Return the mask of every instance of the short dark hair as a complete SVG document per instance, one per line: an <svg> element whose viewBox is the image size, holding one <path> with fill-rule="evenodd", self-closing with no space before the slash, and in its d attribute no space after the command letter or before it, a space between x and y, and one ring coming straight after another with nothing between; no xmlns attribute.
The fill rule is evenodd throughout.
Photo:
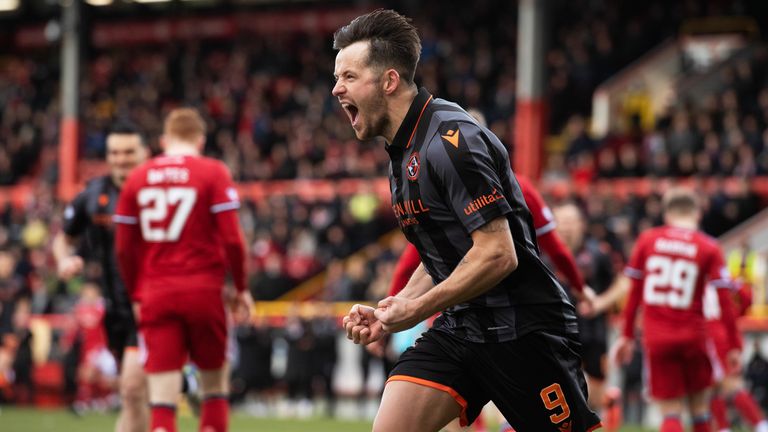
<svg viewBox="0 0 768 432"><path fill-rule="evenodd" d="M142 144L143 145L147 145L143 135L138 127L133 123L125 119L119 119L109 128L108 135L116 134L121 135L138 135Z"/></svg>
<svg viewBox="0 0 768 432"><path fill-rule="evenodd" d="M416 29L412 24L410 19L392 10L378 9L367 14L359 16L346 25L335 32L333 48L339 50L359 41L368 41L370 45L367 64L375 66L393 67L407 83L413 84L416 67L420 57L421 47L421 42Z"/></svg>
<svg viewBox="0 0 768 432"><path fill-rule="evenodd" d="M663 209L666 214L668 212L682 214L690 214L694 213L700 209L699 201L695 193L690 189L682 187L673 187L666 192L663 197L662 202Z"/></svg>

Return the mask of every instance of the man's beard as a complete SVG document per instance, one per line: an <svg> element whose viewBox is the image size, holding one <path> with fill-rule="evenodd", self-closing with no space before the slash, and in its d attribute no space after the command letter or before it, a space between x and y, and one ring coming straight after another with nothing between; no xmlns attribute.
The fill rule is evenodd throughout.
<svg viewBox="0 0 768 432"><path fill-rule="evenodd" d="M384 96L383 92L377 92L366 105L367 105L366 110L370 113L366 119L365 127L362 132L364 133L358 137L363 140L370 140L379 136L383 136L387 127L389 127L390 121L387 115L387 102Z"/></svg>

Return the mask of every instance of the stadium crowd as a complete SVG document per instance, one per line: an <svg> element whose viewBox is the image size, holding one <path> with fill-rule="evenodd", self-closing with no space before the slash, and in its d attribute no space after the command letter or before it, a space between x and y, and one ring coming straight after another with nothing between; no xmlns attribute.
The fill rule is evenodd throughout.
<svg viewBox="0 0 768 432"><path fill-rule="evenodd" d="M89 50L82 83L83 157L99 159L104 153L106 132L115 119L131 118L156 145L163 115L179 103L200 107L210 125L206 153L224 158L239 181L300 178L371 177L384 172L387 157L374 146L354 139L330 93L331 80L326 71L331 69L334 54L325 40L306 33L224 41L195 41L164 47L140 47ZM586 151L594 156L593 169L600 176L679 175L751 172L746 163L748 150L739 144L746 141L755 157L761 154L766 126L763 112L766 101L765 58L755 65L739 64L723 78L729 89L703 107L678 107L659 123L654 134L624 138L586 136L570 117L590 115L592 94L596 86L673 33L685 18L749 11L753 2L730 2L727 7L718 2L683 2L670 8L664 1L650 1L641 5L563 0L553 2L552 43L546 57L549 74L550 130L557 132L567 126L574 143L568 148L568 160ZM447 8L432 0L409 12L422 32L423 50L417 81L446 99L484 111L493 132L508 139L511 135L510 120L515 108L516 8L513 2L502 6L488 1ZM39 159L43 149L57 145L58 126L57 59L44 50L21 55L5 54L0 62L0 127L7 144L0 149L0 184L14 184L29 171L51 173L50 158ZM768 166L751 170L762 174ZM721 135L717 141L708 131Z"/></svg>
<svg viewBox="0 0 768 432"><path fill-rule="evenodd" d="M566 142L565 165L581 179L655 176L654 177L688 177L733 176L745 178L768 175L768 81L765 77L768 70L768 51L762 46L751 61L741 60L723 70L718 77L720 92L708 94L701 102L693 102L684 96L656 120L655 128L646 133L635 123L624 133L613 133L601 140L595 140L589 135L584 118L579 115L572 115L562 133Z"/></svg>

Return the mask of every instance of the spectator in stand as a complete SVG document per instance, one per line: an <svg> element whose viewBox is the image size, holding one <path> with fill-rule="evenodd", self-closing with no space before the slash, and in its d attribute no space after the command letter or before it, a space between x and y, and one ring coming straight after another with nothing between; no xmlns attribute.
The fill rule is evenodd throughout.
<svg viewBox="0 0 768 432"><path fill-rule="evenodd" d="M262 269L258 271L255 275L251 277L250 288L252 294L254 298L263 301L274 300L286 292L294 285L294 281L285 274L282 267L281 258L277 253L270 253L265 260Z"/></svg>
<svg viewBox="0 0 768 432"><path fill-rule="evenodd" d="M306 418L312 415L312 409L311 400L314 396L312 387L313 365L316 360L313 356L317 343L317 339L308 320L300 314L298 305L294 305L289 312L285 327L285 334L288 345L288 351L286 369L284 378L287 385L287 396L292 406L288 408L297 416L301 418Z"/></svg>
<svg viewBox="0 0 768 432"><path fill-rule="evenodd" d="M0 249L0 339L3 335L14 332L13 317L16 304L25 287L25 281L18 272L18 261L13 252Z"/></svg>
<svg viewBox="0 0 768 432"><path fill-rule="evenodd" d="M275 383L272 374L272 356L274 337L267 321L263 316L257 316L247 325L237 326L236 335L239 355L238 368L234 373L232 388L233 401L241 401L249 396L254 396L257 400L246 408L250 414L264 415L268 413L266 404L269 400L269 395Z"/></svg>
<svg viewBox="0 0 768 432"><path fill-rule="evenodd" d="M23 298L17 303L14 316L14 333L11 344L5 344L14 346L6 347L14 349L10 356L13 360L13 386L12 395L15 402L23 404L32 403L34 394L33 389L32 370L33 370L32 345L32 334L29 327L31 307L29 299Z"/></svg>
<svg viewBox="0 0 768 432"><path fill-rule="evenodd" d="M336 412L336 402L337 396L333 384L333 377L338 355L336 344L336 340L338 335L338 327L332 303L320 303L315 305L315 315L309 323L316 338L315 354L313 364L313 381L320 381L314 384L322 389L327 404L325 414L329 417L334 417Z"/></svg>
<svg viewBox="0 0 768 432"><path fill-rule="evenodd" d="M598 147L597 143L588 135L586 128L586 123L583 117L579 115L574 115L569 120L565 128L564 134L567 141L566 160L571 164L580 154L594 154Z"/></svg>

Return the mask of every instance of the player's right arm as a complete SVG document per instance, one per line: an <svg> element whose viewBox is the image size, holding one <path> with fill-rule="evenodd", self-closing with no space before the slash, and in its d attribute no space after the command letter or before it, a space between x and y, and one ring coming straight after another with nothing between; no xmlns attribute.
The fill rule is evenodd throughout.
<svg viewBox="0 0 768 432"><path fill-rule="evenodd" d="M627 304L625 308L623 318L622 333L615 345L611 357L618 359L618 361L625 364L630 362L634 351L635 324L636 316L642 300L645 263L645 237L641 235L638 239L632 253L629 263L625 269L624 273L630 281L629 296Z"/></svg>
<svg viewBox="0 0 768 432"><path fill-rule="evenodd" d="M408 245L398 263L389 296L394 296L409 299L415 299L434 287L434 283L421 262L415 247ZM375 316L373 307L355 304L343 319L342 324L346 331L348 339L352 340L356 343L361 343L365 345L380 339L384 335L382 323ZM400 280L411 275L404 287L400 284ZM412 271L414 262L417 267Z"/></svg>
<svg viewBox="0 0 768 432"><path fill-rule="evenodd" d="M80 236L85 230L89 222L89 217L86 210L86 203L87 197L84 190L65 208L64 214L62 231L56 234L52 246L52 251L57 264L57 272L59 277L64 280L68 280L81 272L84 266L83 259L75 253L75 246Z"/></svg>
<svg viewBox="0 0 768 432"><path fill-rule="evenodd" d="M143 240L139 224L139 210L137 202L137 193L132 180L137 177L131 174L126 182L121 191L113 220L115 227L115 251L118 267L127 292L133 302L137 304L140 300L140 294L137 287L139 268L139 262L138 258Z"/></svg>
<svg viewBox="0 0 768 432"><path fill-rule="evenodd" d="M427 273L423 263L419 262L418 266L413 272L406 285L400 290L390 294L405 298L413 299L422 295L435 286L432 277Z"/></svg>

